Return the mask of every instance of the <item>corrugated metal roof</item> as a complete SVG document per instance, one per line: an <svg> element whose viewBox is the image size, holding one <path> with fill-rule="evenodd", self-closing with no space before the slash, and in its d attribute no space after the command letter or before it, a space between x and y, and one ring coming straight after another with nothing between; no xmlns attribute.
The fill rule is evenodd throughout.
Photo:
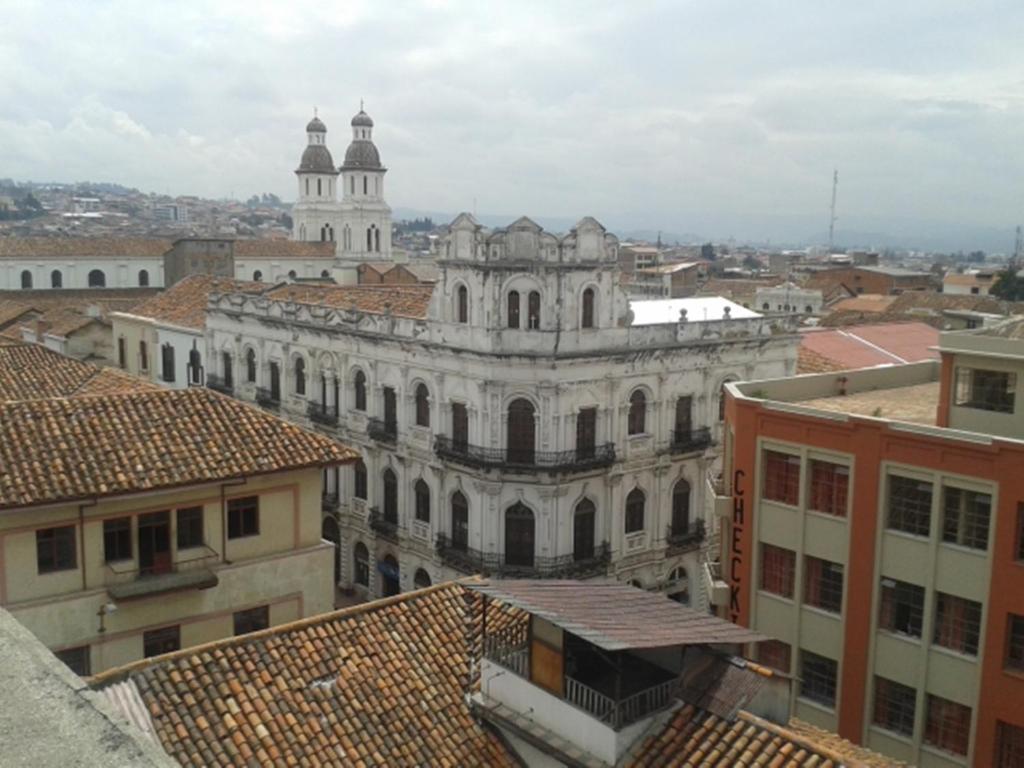
<svg viewBox="0 0 1024 768"><path fill-rule="evenodd" d="M466 583L469 588L538 616L608 651L685 645L758 642L768 639L763 635L707 614L682 606L663 595L646 592L626 584L553 580L502 580Z"/></svg>

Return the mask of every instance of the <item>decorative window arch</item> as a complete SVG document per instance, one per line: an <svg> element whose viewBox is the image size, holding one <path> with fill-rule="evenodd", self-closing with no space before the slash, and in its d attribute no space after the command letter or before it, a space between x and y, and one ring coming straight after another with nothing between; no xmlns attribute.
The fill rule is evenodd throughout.
<svg viewBox="0 0 1024 768"><path fill-rule="evenodd" d="M594 328L594 311L595 293L593 288L588 287L582 292L581 309L581 328L588 329Z"/></svg>
<svg viewBox="0 0 1024 768"><path fill-rule="evenodd" d="M383 514L384 520L396 524L398 523L398 485L397 474L389 467L384 469L382 474L383 488Z"/></svg>
<svg viewBox="0 0 1024 768"><path fill-rule="evenodd" d="M430 488L423 479L418 479L414 486L415 508L415 519L422 522L430 523Z"/></svg>
<svg viewBox="0 0 1024 768"><path fill-rule="evenodd" d="M87 282L88 287L106 287L106 282L105 273L101 270L97 269L93 269L88 273Z"/></svg>
<svg viewBox="0 0 1024 768"><path fill-rule="evenodd" d="M647 399L643 390L638 388L631 393L629 401L628 424L628 435L638 435L646 433L646 421Z"/></svg>
<svg viewBox="0 0 1024 768"><path fill-rule="evenodd" d="M138 273L138 285L141 287L149 287L149 275L148 270L144 269L140 269Z"/></svg>
<svg viewBox="0 0 1024 768"><path fill-rule="evenodd" d="M294 391L296 395L306 395L306 366L304 358L300 356L295 358L294 369Z"/></svg>
<svg viewBox="0 0 1024 768"><path fill-rule="evenodd" d="M520 326L520 296L519 292L515 290L510 290L507 296L507 324L509 329L518 329Z"/></svg>
<svg viewBox="0 0 1024 768"><path fill-rule="evenodd" d="M51 288L62 288L63 284L63 277L61 271L56 269L52 271L50 276L51 280Z"/></svg>
<svg viewBox="0 0 1024 768"><path fill-rule="evenodd" d="M539 292L534 290L529 292L528 297L528 329L532 330L536 330L540 329L541 321L541 297Z"/></svg>
<svg viewBox="0 0 1024 768"><path fill-rule="evenodd" d="M427 386L421 382L416 386L415 393L415 422L417 426L430 427L430 415L429 392Z"/></svg>
<svg viewBox="0 0 1024 768"><path fill-rule="evenodd" d="M330 277L330 271L325 269L321 271L321 278L325 278L325 279Z"/></svg>
<svg viewBox="0 0 1024 768"><path fill-rule="evenodd" d="M259 282L263 280L263 275L261 270L255 270L253 273L253 281Z"/></svg>
<svg viewBox="0 0 1024 768"><path fill-rule="evenodd" d="M257 368L256 353L254 349L250 347L247 350L245 354L246 366L246 379L247 383L256 383L257 379Z"/></svg>
<svg viewBox="0 0 1024 768"><path fill-rule="evenodd" d="M770 306L768 302L764 302L762 306L763 311L768 311L770 310Z"/></svg>
<svg viewBox="0 0 1024 768"><path fill-rule="evenodd" d="M357 542L354 548L354 580L357 585L369 587L369 553L367 547L361 542Z"/></svg>
<svg viewBox="0 0 1024 768"><path fill-rule="evenodd" d="M451 541L453 548L463 551L468 550L469 532L469 506L465 496L461 491L456 491L451 498Z"/></svg>
<svg viewBox="0 0 1024 768"><path fill-rule="evenodd" d="M672 499L671 533L676 536L684 535L690 531L690 510L691 488L689 482L684 479L679 479L673 488Z"/></svg>
<svg viewBox="0 0 1024 768"><path fill-rule="evenodd" d="M643 531L645 527L645 508L646 500L644 492L639 488L634 488L628 495L626 500L625 517L625 533L629 534Z"/></svg>
<svg viewBox="0 0 1024 768"><path fill-rule="evenodd" d="M416 570L414 577L414 587L417 589L423 589L431 586L431 579L428 573L424 569L420 568Z"/></svg>
<svg viewBox="0 0 1024 768"><path fill-rule="evenodd" d="M365 500L368 498L368 476L366 466L362 459L357 459L353 464L353 494L355 498Z"/></svg>
<svg viewBox="0 0 1024 768"><path fill-rule="evenodd" d="M505 564L511 566L533 567L534 563L535 537L535 522L533 512L523 504L518 502L505 511Z"/></svg>
<svg viewBox="0 0 1024 768"><path fill-rule="evenodd" d="M366 376L362 370L357 370L354 376L354 389L355 409L361 411L366 411L367 407Z"/></svg>
<svg viewBox="0 0 1024 768"><path fill-rule="evenodd" d="M573 518L573 561L580 561L592 559L595 555L596 507L591 500L585 498L576 505Z"/></svg>
<svg viewBox="0 0 1024 768"><path fill-rule="evenodd" d="M288 274L288 278L293 280L297 278L297 274L295 270L289 270Z"/></svg>
<svg viewBox="0 0 1024 768"><path fill-rule="evenodd" d="M22 270L20 277L20 284L22 289L33 289L33 280L31 271L27 270Z"/></svg>
<svg viewBox="0 0 1024 768"><path fill-rule="evenodd" d="M469 308L468 293L468 288L464 285L460 285L457 290L456 311L457 322L465 324L468 323Z"/></svg>
<svg viewBox="0 0 1024 768"><path fill-rule="evenodd" d="M506 457L509 463L518 464L533 465L535 457L536 431L535 409L532 403L524 398L517 398L508 405L507 424Z"/></svg>

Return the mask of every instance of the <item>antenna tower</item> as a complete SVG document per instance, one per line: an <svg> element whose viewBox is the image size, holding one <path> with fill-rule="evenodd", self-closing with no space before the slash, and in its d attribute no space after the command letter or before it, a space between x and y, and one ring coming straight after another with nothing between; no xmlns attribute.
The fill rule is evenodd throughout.
<svg viewBox="0 0 1024 768"><path fill-rule="evenodd" d="M838 170L834 169L831 204L830 209L829 240L829 254L832 253L834 245L834 227L837 220L836 211L836 203L838 180Z"/></svg>

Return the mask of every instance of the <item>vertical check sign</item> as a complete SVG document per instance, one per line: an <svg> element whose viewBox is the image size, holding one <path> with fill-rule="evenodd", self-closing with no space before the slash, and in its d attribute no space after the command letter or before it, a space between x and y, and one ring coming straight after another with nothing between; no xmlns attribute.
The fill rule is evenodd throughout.
<svg viewBox="0 0 1024 768"><path fill-rule="evenodd" d="M742 577L740 571L742 564L742 553L741 538L743 533L745 521L745 507L744 490L742 481L746 473L741 469L737 469L734 473L733 488L733 509L730 554L730 611L731 621L738 624L740 611L740 592L742 584Z"/></svg>

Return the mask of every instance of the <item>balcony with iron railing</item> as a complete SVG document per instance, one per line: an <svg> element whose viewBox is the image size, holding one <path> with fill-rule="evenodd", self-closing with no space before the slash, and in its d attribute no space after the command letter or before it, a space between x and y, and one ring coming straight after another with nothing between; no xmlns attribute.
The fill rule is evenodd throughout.
<svg viewBox="0 0 1024 768"><path fill-rule="evenodd" d="M444 564L465 574L478 574L508 578L549 578L582 579L606 574L610 560L610 548L607 542L595 546L584 552L550 557L534 556L531 562L519 562L503 553L478 551L467 547L444 534L438 534L436 544L437 553Z"/></svg>
<svg viewBox="0 0 1024 768"><path fill-rule="evenodd" d="M703 427L698 429L688 430L673 430L669 447L669 452L673 454L701 451L713 444L709 427Z"/></svg>
<svg viewBox="0 0 1024 768"><path fill-rule="evenodd" d="M207 545L184 551L181 557L173 558L169 551L164 559L157 559L149 566L141 566L137 560L129 560L107 563L106 589L113 600L120 601L144 598L172 592L193 589L198 590L212 588L219 583L218 577L211 567L219 560L219 554Z"/></svg>
<svg viewBox="0 0 1024 768"><path fill-rule="evenodd" d="M369 528L381 537L396 542L398 541L398 525L397 521L388 519L378 507L372 507L369 513L368 520Z"/></svg>
<svg viewBox="0 0 1024 768"><path fill-rule="evenodd" d="M310 402L307 406L307 417L316 424L329 427L338 425L339 416L337 407L315 402Z"/></svg>
<svg viewBox="0 0 1024 768"><path fill-rule="evenodd" d="M689 521L685 526L668 526L666 533L666 541L670 550L674 553L679 553L699 549L705 538L705 524L703 520Z"/></svg>
<svg viewBox="0 0 1024 768"><path fill-rule="evenodd" d="M393 422L388 422L379 418L372 417L367 420L367 433L370 438L378 442L393 444L397 441L397 424Z"/></svg>
<svg viewBox="0 0 1024 768"><path fill-rule="evenodd" d="M614 442L563 451L539 451L526 448L511 449L482 447L455 440L447 436L437 435L434 442L434 450L439 457L448 461L479 469L497 469L511 471L533 472L537 471L560 472L583 471L610 466L615 462L616 455Z"/></svg>
<svg viewBox="0 0 1024 768"><path fill-rule="evenodd" d="M272 389L263 387L257 387L255 391L255 402L262 407L275 410L280 407L280 397L279 393L275 393Z"/></svg>
<svg viewBox="0 0 1024 768"><path fill-rule="evenodd" d="M232 384L228 383L223 376L210 373L206 375L206 387L226 395L232 396L234 392Z"/></svg>

